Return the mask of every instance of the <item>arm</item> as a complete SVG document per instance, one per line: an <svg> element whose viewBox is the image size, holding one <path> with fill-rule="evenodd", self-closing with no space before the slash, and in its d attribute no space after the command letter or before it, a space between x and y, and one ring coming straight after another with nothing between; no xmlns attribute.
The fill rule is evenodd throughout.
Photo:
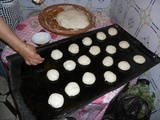
<svg viewBox="0 0 160 120"><path fill-rule="evenodd" d="M26 63L26 64L31 65L36 65L42 62L43 62L44 58L41 58L39 54L36 53L36 49L35 47L24 42L12 31L4 21L2 17L0 15L0 38L10 46L23 57Z"/></svg>

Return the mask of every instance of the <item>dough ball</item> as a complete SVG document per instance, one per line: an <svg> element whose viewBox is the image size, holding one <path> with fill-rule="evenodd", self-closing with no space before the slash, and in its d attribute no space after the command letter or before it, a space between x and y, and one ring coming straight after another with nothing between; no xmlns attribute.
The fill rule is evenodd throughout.
<svg viewBox="0 0 160 120"><path fill-rule="evenodd" d="M116 47L112 45L108 45L106 48L106 52L110 54L115 54L116 52Z"/></svg>
<svg viewBox="0 0 160 120"><path fill-rule="evenodd" d="M92 46L89 50L89 52L93 55L98 55L101 51L99 47L100 46Z"/></svg>
<svg viewBox="0 0 160 120"><path fill-rule="evenodd" d="M89 65L91 62L90 58L88 56L84 55L80 56L78 59L78 63L82 65Z"/></svg>
<svg viewBox="0 0 160 120"><path fill-rule="evenodd" d="M65 91L68 96L72 97L78 95L80 91L80 89L79 85L75 82L71 82L67 84L65 88Z"/></svg>
<svg viewBox="0 0 160 120"><path fill-rule="evenodd" d="M71 71L75 69L76 65L76 63L72 60L68 60L64 62L63 65L66 70Z"/></svg>
<svg viewBox="0 0 160 120"><path fill-rule="evenodd" d="M126 41L121 41L119 44L119 45L122 49L126 49L129 48L130 44Z"/></svg>
<svg viewBox="0 0 160 120"><path fill-rule="evenodd" d="M71 29L75 30L79 29L83 29L89 25L89 21L87 15L86 16L83 12L76 10L66 10L62 12L61 12L57 15L56 20L58 22L59 26L63 27L67 29Z"/></svg>
<svg viewBox="0 0 160 120"><path fill-rule="evenodd" d="M135 55L133 58L133 59L136 63L141 64L145 63L146 59L141 55Z"/></svg>
<svg viewBox="0 0 160 120"><path fill-rule="evenodd" d="M59 77L59 73L56 69L52 69L48 71L47 74L47 78L51 81L56 81Z"/></svg>
<svg viewBox="0 0 160 120"><path fill-rule="evenodd" d="M112 27L108 29L108 34L112 36L116 35L118 33L117 29L116 29Z"/></svg>
<svg viewBox="0 0 160 120"><path fill-rule="evenodd" d="M48 100L48 104L55 108L61 108L63 106L64 102L64 98L61 94L57 93L54 93L50 95Z"/></svg>
<svg viewBox="0 0 160 120"><path fill-rule="evenodd" d="M82 43L86 46L90 46L92 43L92 39L90 37L86 37L82 39Z"/></svg>
<svg viewBox="0 0 160 120"><path fill-rule="evenodd" d="M68 51L74 54L77 54L79 51L79 46L76 44L74 43L70 45L68 49Z"/></svg>
<svg viewBox="0 0 160 120"><path fill-rule="evenodd" d="M96 36L97 38L97 39L101 40L105 40L106 38L106 34L103 32L97 32Z"/></svg>
<svg viewBox="0 0 160 120"><path fill-rule="evenodd" d="M109 56L106 56L103 60L102 62L104 66L109 67L113 65L113 58Z"/></svg>
<svg viewBox="0 0 160 120"><path fill-rule="evenodd" d="M118 63L119 70L120 69L124 71L126 71L130 69L130 64L126 61L122 61Z"/></svg>
<svg viewBox="0 0 160 120"><path fill-rule="evenodd" d="M96 78L94 74L90 72L85 72L82 77L82 80L84 84L88 85L92 85L96 80Z"/></svg>
<svg viewBox="0 0 160 120"><path fill-rule="evenodd" d="M54 60L58 60L62 58L63 54L60 50L56 49L51 52L51 56Z"/></svg>
<svg viewBox="0 0 160 120"><path fill-rule="evenodd" d="M111 71L107 71L104 73L104 77L105 81L110 82L108 83L112 83L116 81L117 80L117 76Z"/></svg>

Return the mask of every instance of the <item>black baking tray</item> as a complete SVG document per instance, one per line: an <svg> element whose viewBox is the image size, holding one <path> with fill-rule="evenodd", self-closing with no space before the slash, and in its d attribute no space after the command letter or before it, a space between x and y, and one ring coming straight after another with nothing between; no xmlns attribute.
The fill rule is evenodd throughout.
<svg viewBox="0 0 160 120"><path fill-rule="evenodd" d="M36 66L27 66L24 62L22 58L17 54L12 55L7 58L9 62L9 72L12 90L17 104L22 118L24 120L45 120L62 119L80 108L88 104L99 97L121 86L140 75L154 66L160 63L160 58L154 53L147 49L144 45L118 25L114 24L106 27L95 30L85 33L74 36L52 43L42 46L37 48L38 52L45 60L43 63ZM59 93L64 96L65 102L61 109L57 109L52 108L47 102L49 95L55 92ZM67 83L72 82L70 81L74 81L78 83L80 87L80 92L77 96L73 97L68 97L64 91L64 89ZM93 85L89 86L82 84L82 77L83 73L88 71L94 73L96 77L96 81ZM47 79L46 74L48 70L53 68L56 69L60 72L60 77L57 82L52 82ZM112 83L108 83L104 81L103 73L108 70L113 71L117 76L116 82ZM75 70L69 72L63 69L63 62L69 59L73 60L77 63ZM77 60L80 55L87 55L91 60L91 64L87 66L83 66L78 64ZM68 46L72 43L76 43L80 46L80 51L78 54L74 55L68 52ZM58 49L63 52L63 56L60 60L56 61L51 58L50 54L54 49ZM128 61L131 67L128 71L121 71L117 66L118 62L123 60ZM109 55L114 59L114 64L110 67L104 67L102 63L103 58ZM147 61L143 64L138 64L133 61L133 55L139 54L144 56ZM101 49L101 53L96 56L91 55L89 52L89 48L94 45L98 45ZM116 54L110 55L105 51L106 45L114 45L117 49ZM118 44L121 40L125 40L129 42L130 46L128 49L124 50L119 47ZM87 47L82 44L82 39L85 37L90 37L93 41L91 46ZM96 32L104 32L107 37L105 41L99 41L96 37ZM107 31L110 27L114 27L118 30L118 34L114 36L110 36Z"/></svg>

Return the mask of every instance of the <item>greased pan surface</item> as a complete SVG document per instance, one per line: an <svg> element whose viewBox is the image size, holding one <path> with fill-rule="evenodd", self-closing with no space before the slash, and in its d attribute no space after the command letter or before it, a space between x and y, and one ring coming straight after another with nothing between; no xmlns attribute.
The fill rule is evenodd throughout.
<svg viewBox="0 0 160 120"><path fill-rule="evenodd" d="M101 96L117 88L131 80L140 75L146 71L160 62L160 58L145 47L137 40L116 24L110 26L82 34L75 36L53 43L40 47L38 50L41 56L45 58L45 61L41 64L37 66L29 66L25 65L20 57L15 56L9 57L9 61L11 84L13 92L21 114L23 119L30 119L44 120L61 119L65 117L71 113L96 99ZM59 109L55 109L48 104L48 99L51 94L56 92L64 95L64 105ZM80 93L74 97L70 97L65 93L64 89L67 84L72 81L77 82L80 87ZM92 72L96 77L96 82L92 85L85 85L82 81L82 75L86 72ZM53 68L59 71L60 75L59 79L55 82L50 82L46 76L47 71ZM118 79L113 83L109 83L104 81L104 72L109 70L114 72ZM75 61L77 67L72 71L66 71L63 66L64 62L69 59ZM87 55L91 60L91 64L87 66L83 66L78 63L77 60L81 55ZM53 60L51 57L51 53L53 49L58 49L63 52L63 57L59 60ZM75 43L79 46L80 50L78 54L74 55L68 52L68 46L73 43ZM118 68L118 63L123 60L128 61L131 67L128 71L123 71ZM114 64L110 67L106 67L102 64L102 60L107 56L111 56L114 60ZM100 46L101 51L97 56L90 55L89 51L90 47L94 45ZM143 64L138 64L133 61L133 56L138 54L142 55L147 61ZM114 45L117 49L116 53L112 55L108 54L105 50L107 45ZM126 40L130 44L129 48L125 50L120 48L118 44L121 40ZM85 37L90 37L93 42L89 47L84 46L81 40ZM96 37L96 32L104 32L107 37L104 41L99 41ZM117 35L111 37L108 33L108 29L112 27L116 28L118 31Z"/></svg>

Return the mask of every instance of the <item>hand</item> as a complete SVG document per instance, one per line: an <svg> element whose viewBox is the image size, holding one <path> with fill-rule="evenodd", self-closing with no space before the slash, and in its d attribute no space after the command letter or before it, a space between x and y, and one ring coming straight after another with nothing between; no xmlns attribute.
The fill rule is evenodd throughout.
<svg viewBox="0 0 160 120"><path fill-rule="evenodd" d="M44 61L44 57L43 59L39 54L36 53L36 48L33 46L26 43L25 48L22 49L19 53L24 59L27 65L36 65L42 63Z"/></svg>

